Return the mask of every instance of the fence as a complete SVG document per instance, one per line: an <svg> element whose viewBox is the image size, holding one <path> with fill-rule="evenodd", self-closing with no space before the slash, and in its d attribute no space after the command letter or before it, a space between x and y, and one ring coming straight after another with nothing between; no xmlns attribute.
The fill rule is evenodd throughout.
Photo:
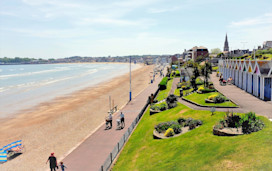
<svg viewBox="0 0 272 171"><path fill-rule="evenodd" d="M117 144L113 149L112 151L106 159L104 163L101 167L101 171L107 171L110 167L114 160L117 156L124 145L125 143L128 139L130 135L133 131L137 124L140 120L145 111L149 104L148 102L147 102L141 111L137 116L128 129L124 134ZM154 95L155 98L158 93L159 91L159 88L158 88Z"/></svg>

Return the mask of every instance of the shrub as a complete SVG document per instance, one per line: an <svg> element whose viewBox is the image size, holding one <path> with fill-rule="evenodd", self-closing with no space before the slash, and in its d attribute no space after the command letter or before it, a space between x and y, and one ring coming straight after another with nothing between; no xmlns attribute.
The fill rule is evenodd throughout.
<svg viewBox="0 0 272 171"><path fill-rule="evenodd" d="M195 120L191 120L193 121L189 122L189 129L191 130L196 128L197 126L197 121Z"/></svg>
<svg viewBox="0 0 272 171"><path fill-rule="evenodd" d="M196 85L203 85L204 84L204 80L203 82L200 78L197 78L196 81Z"/></svg>
<svg viewBox="0 0 272 171"><path fill-rule="evenodd" d="M184 118L180 118L177 120L180 125L183 125L186 121L186 119Z"/></svg>
<svg viewBox="0 0 272 171"><path fill-rule="evenodd" d="M199 86L198 91L203 91L204 89L204 87L200 87Z"/></svg>
<svg viewBox="0 0 272 171"><path fill-rule="evenodd" d="M264 125L264 123L257 117L256 117L255 113L251 112L247 113L246 112L245 116L242 117L241 121L242 129L243 133L248 134L252 132L256 132L263 129Z"/></svg>
<svg viewBox="0 0 272 171"><path fill-rule="evenodd" d="M158 110L163 111L167 109L167 105L166 102L164 102L157 104L153 104L151 107L152 110Z"/></svg>
<svg viewBox="0 0 272 171"><path fill-rule="evenodd" d="M160 110L163 111L167 109L167 104L164 102L160 104Z"/></svg>
<svg viewBox="0 0 272 171"><path fill-rule="evenodd" d="M199 126L203 124L204 123L200 120L196 120L197 127L198 126Z"/></svg>
<svg viewBox="0 0 272 171"><path fill-rule="evenodd" d="M159 123L159 124L155 126L156 131L160 133L163 133L164 132L173 125L178 125L178 123L174 121L168 121L170 122L165 122Z"/></svg>
<svg viewBox="0 0 272 171"><path fill-rule="evenodd" d="M236 128L240 126L241 125L240 122L241 119L240 116L236 115L232 113L226 112L226 117L225 122L226 120L227 127Z"/></svg>
<svg viewBox="0 0 272 171"><path fill-rule="evenodd" d="M173 129L175 134L177 134L181 133L182 129L181 131L181 126L178 124L174 124L169 127Z"/></svg>
<svg viewBox="0 0 272 171"><path fill-rule="evenodd" d="M214 101L216 103L222 103L226 101L227 100L225 96L218 94L220 95L215 96Z"/></svg>
<svg viewBox="0 0 272 171"><path fill-rule="evenodd" d="M160 90L163 90L167 88L167 86L168 78L166 77L164 77L159 84Z"/></svg>
<svg viewBox="0 0 272 171"><path fill-rule="evenodd" d="M215 92L217 90L214 89L204 88L200 91L202 91L202 93L206 93Z"/></svg>
<svg viewBox="0 0 272 171"><path fill-rule="evenodd" d="M193 120L192 118L187 118L189 119L186 119L184 127L185 126L189 126L190 122L194 121Z"/></svg>
<svg viewBox="0 0 272 171"><path fill-rule="evenodd" d="M264 127L264 123L257 117L256 117L255 113L251 112L245 114L242 118L239 116L232 113L226 112L226 116L225 119L221 119L218 124L214 126L214 129L222 129L226 127L235 128L242 127L242 130L244 134L248 134L254 132L256 132L263 129Z"/></svg>
<svg viewBox="0 0 272 171"><path fill-rule="evenodd" d="M152 105L150 108L150 109L155 110L160 110L159 106L155 105Z"/></svg>
<svg viewBox="0 0 272 171"><path fill-rule="evenodd" d="M214 94L216 95L211 95L207 98L210 100L214 100L214 98L218 95Z"/></svg>
<svg viewBox="0 0 272 171"><path fill-rule="evenodd" d="M172 128L168 128L164 135L164 136L169 137L174 135L174 130Z"/></svg>
<svg viewBox="0 0 272 171"><path fill-rule="evenodd" d="M174 95L173 94L169 95L166 99L166 102L168 106L169 110L171 108L173 108L177 106L177 97Z"/></svg>
<svg viewBox="0 0 272 171"><path fill-rule="evenodd" d="M215 125L214 128L214 129L219 130L219 129L223 129L225 127L221 124L219 123Z"/></svg>

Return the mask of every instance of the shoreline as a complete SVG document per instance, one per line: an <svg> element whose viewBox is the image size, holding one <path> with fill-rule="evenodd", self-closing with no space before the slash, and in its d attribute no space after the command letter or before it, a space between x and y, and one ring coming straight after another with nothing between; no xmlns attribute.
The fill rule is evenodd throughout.
<svg viewBox="0 0 272 171"><path fill-rule="evenodd" d="M60 62L62 63L34 63L18 64L14 63L16 64L1 64L0 62L0 65L3 65L1 66L6 65L37 65L52 64L100 64L98 63L105 64L131 64L128 62L76 62L66 63ZM141 65L145 63L137 63L135 64L139 64Z"/></svg>
<svg viewBox="0 0 272 171"><path fill-rule="evenodd" d="M15 117L23 113L29 113L38 109L45 104L57 102L60 100L67 98L69 98L69 96L73 96L73 94L76 94L88 89L94 87L102 85L115 79L127 74L128 72L124 74L120 74L112 78L101 80L97 81L97 83L83 87L79 89L64 93L60 93L59 95L51 95L45 98L47 98L48 99L40 100L44 98L36 99L37 100L41 102L37 103L36 104L33 100L34 103L28 103L31 104L24 108L25 107L21 107L13 109L10 111L4 111L0 112L1 114L0 119L0 123L7 118L10 119ZM133 64L133 68L131 70L132 72L139 69L145 65L142 64ZM83 64L96 64L94 63L80 63ZM128 64L126 63L114 63L117 64ZM75 63L67 63L68 65L71 64L77 64ZM62 65L66 65L66 63L62 63L64 64L59 64ZM106 64L104 63L96 63L99 64ZM113 64L111 63L105 63L108 64Z"/></svg>
<svg viewBox="0 0 272 171"><path fill-rule="evenodd" d="M78 91L67 97L62 97L50 102L46 102L34 110L17 116L13 118L7 118L3 124L3 119L0 120L1 125L0 132L3 135L0 139L1 145L6 145L6 144L19 139L23 139L23 144L29 149L22 155L2 165L3 168L15 170L11 165L22 165L22 168L32 168L34 165L39 167L53 150L59 159L62 158L77 145L93 133L97 127L103 125L106 114L109 109L108 104L108 95L111 95L119 109L128 102L129 77L129 73L110 79L97 85ZM149 72L153 70L153 66L142 66L132 71L132 91L133 98L135 97L149 85ZM41 166L42 171L49 166ZM35 161L29 162L34 155Z"/></svg>

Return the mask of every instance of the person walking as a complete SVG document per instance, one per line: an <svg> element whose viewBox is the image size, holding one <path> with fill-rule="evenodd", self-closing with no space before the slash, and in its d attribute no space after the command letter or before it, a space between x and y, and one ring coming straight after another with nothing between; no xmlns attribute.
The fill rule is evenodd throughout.
<svg viewBox="0 0 272 171"><path fill-rule="evenodd" d="M62 170L63 171L65 171L65 168L68 168L62 163L64 162L60 162L60 165L59 165Z"/></svg>
<svg viewBox="0 0 272 171"><path fill-rule="evenodd" d="M113 128L112 127L112 117L111 112L110 112L106 122L110 123L110 126L109 129Z"/></svg>
<svg viewBox="0 0 272 171"><path fill-rule="evenodd" d="M122 130L125 126L125 121L124 114L121 112L120 117Z"/></svg>
<svg viewBox="0 0 272 171"><path fill-rule="evenodd" d="M46 164L47 164L49 160L50 166L51 171L56 171L55 167L56 168L58 169L57 160L55 156L54 157L54 153L51 153L51 154L46 162Z"/></svg>

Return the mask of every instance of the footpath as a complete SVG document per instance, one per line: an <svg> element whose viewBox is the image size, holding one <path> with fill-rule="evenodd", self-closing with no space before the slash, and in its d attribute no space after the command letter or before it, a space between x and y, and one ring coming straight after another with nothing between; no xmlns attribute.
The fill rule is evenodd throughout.
<svg viewBox="0 0 272 171"><path fill-rule="evenodd" d="M68 155L65 157L63 161L70 171L97 171L101 169L101 167L113 149L122 137L129 127L134 120L138 115L146 103L151 93L155 93L158 88L159 83L163 77L156 77L155 81L144 90L138 95L122 109L120 111L124 112L125 118L125 129L117 130L116 120L119 116L120 112L113 114L113 125L112 129L105 130L105 125L103 125L88 138L74 150Z"/></svg>
<svg viewBox="0 0 272 171"><path fill-rule="evenodd" d="M231 85L221 86L219 82L219 78L218 77L217 78L215 73L213 73L210 78L214 85L217 90L222 93L228 98L232 100L232 101L240 106L240 110L241 108L244 112L248 112L252 111L259 115L265 116L270 119L272 119L272 106L271 102L267 102L260 99L234 85Z"/></svg>

